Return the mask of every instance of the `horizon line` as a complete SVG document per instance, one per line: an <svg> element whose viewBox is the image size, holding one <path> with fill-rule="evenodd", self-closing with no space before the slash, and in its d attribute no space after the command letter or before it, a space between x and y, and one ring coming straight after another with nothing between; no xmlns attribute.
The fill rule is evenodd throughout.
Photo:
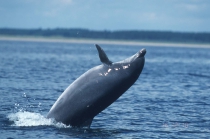
<svg viewBox="0 0 210 139"><path fill-rule="evenodd" d="M166 32L170 33L168 32L173 33L194 33L203 34L201 33L206 34L210 34L210 32L206 31L208 32L202 31L181 31L165 30L151 30L141 29L143 30L137 29L120 29L114 30L104 29L98 30L100 29L96 29L80 28L79 27L71 28L59 27L49 28L51 27L47 28L38 27L36 28L17 28L13 27L15 28L11 27L0 27L0 31L2 29L20 30L54 30L58 29L69 30L73 29L71 30L81 30L94 31L107 32L105 31L110 32L126 32L130 31L145 32Z"/></svg>

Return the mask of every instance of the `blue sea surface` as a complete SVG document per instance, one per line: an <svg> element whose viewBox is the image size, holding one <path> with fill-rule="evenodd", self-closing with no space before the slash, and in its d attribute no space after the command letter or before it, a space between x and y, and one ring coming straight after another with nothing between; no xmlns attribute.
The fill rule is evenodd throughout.
<svg viewBox="0 0 210 139"><path fill-rule="evenodd" d="M206 48L157 47L139 46L111 45L101 45L111 61L116 62L131 56L143 48L148 49L145 58L145 66L139 78L134 85L115 102L110 106L95 117L90 128L91 129L79 128L73 128L46 118L47 113L59 96L73 81L90 68L101 64L98 54L94 44L87 44L36 42L6 41L0 41L0 139L25 138L32 138L36 139L47 138L69 138L73 139L88 138L172 138L176 139L185 138L210 138L210 49Z"/></svg>

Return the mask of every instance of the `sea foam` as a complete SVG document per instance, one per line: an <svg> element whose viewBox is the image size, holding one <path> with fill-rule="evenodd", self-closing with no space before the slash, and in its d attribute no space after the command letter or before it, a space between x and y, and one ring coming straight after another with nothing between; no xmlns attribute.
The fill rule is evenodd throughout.
<svg viewBox="0 0 210 139"><path fill-rule="evenodd" d="M13 113L12 113L7 116L9 120L10 121L15 122L11 125L14 126L28 127L33 126L54 126L60 128L66 128L70 127L58 122L54 122L56 121L52 119L49 119L39 113L30 112L24 111L19 111L21 112Z"/></svg>

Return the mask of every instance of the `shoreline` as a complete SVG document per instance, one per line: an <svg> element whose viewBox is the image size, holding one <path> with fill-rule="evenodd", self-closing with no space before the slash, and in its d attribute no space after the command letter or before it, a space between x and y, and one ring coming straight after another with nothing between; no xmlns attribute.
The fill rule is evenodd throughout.
<svg viewBox="0 0 210 139"><path fill-rule="evenodd" d="M73 43L92 44L106 44L111 45L109 44L118 45L123 45L142 46L150 46L155 47L159 46L164 47L178 47L197 48L210 48L210 44L205 44L189 43L163 42L155 42L141 41L137 41L115 40L89 39L68 38L50 37L40 37L22 36L0 36L0 41L16 41L35 42L46 42L65 43Z"/></svg>

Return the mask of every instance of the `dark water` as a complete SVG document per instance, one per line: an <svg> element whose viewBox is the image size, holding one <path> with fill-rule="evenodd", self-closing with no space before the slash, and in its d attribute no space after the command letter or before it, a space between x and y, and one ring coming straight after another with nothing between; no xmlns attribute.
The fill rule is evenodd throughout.
<svg viewBox="0 0 210 139"><path fill-rule="evenodd" d="M147 50L145 66L141 75L137 81L128 91L109 107L94 118L90 129L84 129L72 128L45 118L47 113L60 94L65 90L67 86L83 73L92 67L101 64L95 46L90 44L50 43L26 42L12 42L0 41L0 114L0 138L97 138L190 138L210 138L210 49L186 48L145 47ZM131 47L127 46L102 45L107 54L112 61L118 61L128 57L140 50L142 46Z"/></svg>

